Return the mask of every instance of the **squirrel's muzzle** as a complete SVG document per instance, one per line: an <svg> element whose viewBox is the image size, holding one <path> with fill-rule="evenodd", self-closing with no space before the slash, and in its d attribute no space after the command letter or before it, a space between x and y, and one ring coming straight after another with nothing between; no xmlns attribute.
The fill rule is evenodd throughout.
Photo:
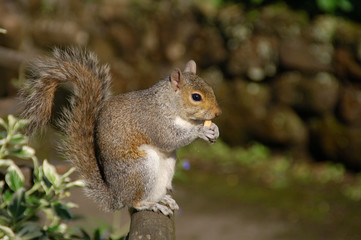
<svg viewBox="0 0 361 240"><path fill-rule="evenodd" d="M215 117L219 117L222 113L222 110L218 107L214 113Z"/></svg>

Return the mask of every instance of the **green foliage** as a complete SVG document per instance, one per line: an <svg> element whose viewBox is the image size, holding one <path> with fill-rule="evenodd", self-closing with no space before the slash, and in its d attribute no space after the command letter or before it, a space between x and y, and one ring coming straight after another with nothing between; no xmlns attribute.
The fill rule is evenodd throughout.
<svg viewBox="0 0 361 240"><path fill-rule="evenodd" d="M327 13L335 13L335 11L339 9L345 12L348 12L353 10L353 6L351 2L348 0L317 0L316 2L319 9Z"/></svg>
<svg viewBox="0 0 361 240"><path fill-rule="evenodd" d="M0 181L0 239L70 239L70 235L67 231L68 227L65 222L73 218L70 208L75 207L75 204L68 202L63 202L62 199L69 195L68 190L73 187L84 185L79 181L71 181L69 176L74 170L73 168L63 175L57 174L54 167L45 160L40 166L33 149L26 145L28 138L19 132L27 123L27 121L17 119L9 114L7 122L0 118L0 125L2 129L0 133L0 167L6 170L5 179ZM30 187L25 187L25 178L23 173L19 167L14 162L13 158L19 158L33 161L33 180ZM45 217L44 225L39 223L39 213L43 213Z"/></svg>
<svg viewBox="0 0 361 240"><path fill-rule="evenodd" d="M40 165L35 155L35 150L26 145L28 141L28 137L20 133L20 130L28 124L28 120L20 120L9 114L7 122L0 118L0 166L1 170L5 170L5 175L4 180L0 180L0 239L7 239L11 240L24 239L90 239L124 239L124 237L118 238L105 237L110 235L109 229L96 228L91 235L86 230L69 227L67 223L75 217L70 209L78 206L73 203L64 201L64 198L70 195L69 190L75 187L84 187L83 181L73 181L68 177L76 170L72 168L63 175L58 174L55 167L45 160ZM20 158L26 160L32 160L33 165L32 180L31 184L25 184L25 178L23 173L19 166L14 162L13 158ZM80 234L73 234L78 231Z"/></svg>
<svg viewBox="0 0 361 240"><path fill-rule="evenodd" d="M346 12L352 11L353 9L353 5L351 1L349 0L308 0L306 5L305 3L304 5L305 7L309 6L316 5L319 10L323 12L330 13L335 13L336 10L340 10ZM249 0L251 4L258 5L267 3L273 1L259 0ZM292 5L292 1L286 1L282 1L284 2Z"/></svg>
<svg viewBox="0 0 361 240"><path fill-rule="evenodd" d="M311 0L297 1L285 0L281 1L277 0L249 0L245 1L229 0L223 0L226 2L238 3L241 2L252 8L256 8L260 6L271 4L276 4L278 3L285 4L292 8L302 10L306 12L311 15L319 14L321 13L325 13L333 15L340 15L346 18L356 19L360 19L358 15L360 14L360 5L357 1L353 0Z"/></svg>
<svg viewBox="0 0 361 240"><path fill-rule="evenodd" d="M322 186L328 184L339 188L343 195L352 200L361 201L361 176L354 177L346 172L345 168L342 164L329 162L321 163L312 163L304 161L296 161L290 157L272 153L267 147L259 143L254 143L245 148L238 147L232 148L220 140L216 140L218 142L211 146L203 142L197 142L182 149L178 154L179 159L195 159L190 163L197 164L201 161L203 165L212 164L214 165L218 173L222 172L229 175L232 183L242 175L246 174L250 177L271 188L283 188L290 187L294 184L317 184Z"/></svg>
<svg viewBox="0 0 361 240"><path fill-rule="evenodd" d="M66 222L74 217L69 209L77 206L70 202L64 202L63 198L69 195L68 189L75 187L84 185L79 181L71 181L69 175L75 170L72 168L62 176L55 171L55 167L50 164L45 159L40 166L33 149L26 145L28 138L19 132L28 122L25 120L20 120L9 114L7 122L0 118L0 124L1 128L0 137L0 167L5 170L5 177L0 182L0 239L72 239L69 229ZM19 158L33 161L33 176L31 186L26 186L24 174L18 166L14 162L13 158ZM39 218L40 214L44 217L41 224Z"/></svg>
<svg viewBox="0 0 361 240"><path fill-rule="evenodd" d="M349 198L356 201L361 201L361 174L359 174L356 179L356 180L352 185L346 186L344 190L344 194Z"/></svg>

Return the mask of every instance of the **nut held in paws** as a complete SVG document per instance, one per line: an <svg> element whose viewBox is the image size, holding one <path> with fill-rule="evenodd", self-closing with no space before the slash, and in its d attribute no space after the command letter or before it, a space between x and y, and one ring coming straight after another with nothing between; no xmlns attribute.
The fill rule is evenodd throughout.
<svg viewBox="0 0 361 240"><path fill-rule="evenodd" d="M212 122L211 120L205 120L204 125L204 126L209 127L211 126Z"/></svg>

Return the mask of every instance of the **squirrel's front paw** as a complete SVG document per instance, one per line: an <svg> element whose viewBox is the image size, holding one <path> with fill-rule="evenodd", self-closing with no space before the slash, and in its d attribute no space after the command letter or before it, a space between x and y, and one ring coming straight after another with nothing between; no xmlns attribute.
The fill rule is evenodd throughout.
<svg viewBox="0 0 361 240"><path fill-rule="evenodd" d="M200 126L199 137L203 139L212 143L215 143L216 140L219 136L219 130L217 125L213 123L212 122L211 126Z"/></svg>

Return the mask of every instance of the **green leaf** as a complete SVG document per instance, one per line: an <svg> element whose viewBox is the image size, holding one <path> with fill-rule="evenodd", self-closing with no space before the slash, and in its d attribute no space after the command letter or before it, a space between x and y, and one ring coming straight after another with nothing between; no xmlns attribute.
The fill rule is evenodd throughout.
<svg viewBox="0 0 361 240"><path fill-rule="evenodd" d="M94 240L101 240L101 235L100 230L101 229L97 228L94 233L94 237L93 235Z"/></svg>
<svg viewBox="0 0 361 240"><path fill-rule="evenodd" d="M58 201L53 203L53 208L56 214L63 220L71 220L73 218L73 214L72 213L66 205Z"/></svg>
<svg viewBox="0 0 361 240"><path fill-rule="evenodd" d="M41 181L41 170L40 172L38 161L36 157L34 156L32 157L33 165L33 169L34 167L33 174L33 179L34 183L36 183L40 181Z"/></svg>
<svg viewBox="0 0 361 240"><path fill-rule="evenodd" d="M21 119L17 121L14 127L14 131L17 131L23 128L27 125L28 125L30 121L26 119Z"/></svg>
<svg viewBox="0 0 361 240"><path fill-rule="evenodd" d="M35 150L32 148L28 146L22 146L22 150L27 157L28 158L33 157L35 154Z"/></svg>
<svg viewBox="0 0 361 240"><path fill-rule="evenodd" d="M42 236L43 234L41 230L42 230L42 227L38 224L40 223L32 222L25 222L25 223L21 225L19 229L20 229L16 234L16 236L23 240L28 240L37 238Z"/></svg>
<svg viewBox="0 0 361 240"><path fill-rule="evenodd" d="M71 209L72 208L78 208L79 207L78 204L71 202L67 202L65 205L69 208Z"/></svg>
<svg viewBox="0 0 361 240"><path fill-rule="evenodd" d="M19 168L15 165L11 165L8 169L6 174L5 176L5 180L7 184L11 190L16 191L24 186L24 176Z"/></svg>
<svg viewBox="0 0 361 240"><path fill-rule="evenodd" d="M8 131L13 130L16 122L18 120L12 115L8 115Z"/></svg>
<svg viewBox="0 0 361 240"><path fill-rule="evenodd" d="M39 197L29 196L27 197L26 198L26 202L33 207L36 207L41 205L41 203L39 199Z"/></svg>
<svg viewBox="0 0 361 240"><path fill-rule="evenodd" d="M79 180L77 180L66 184L64 188L65 189L69 189L75 187L84 187L86 186L84 182L85 181Z"/></svg>
<svg viewBox="0 0 361 240"><path fill-rule="evenodd" d="M50 188L52 188L52 184L51 183L46 176L43 176L42 181L40 183L42 186L46 194L49 194L52 189Z"/></svg>
<svg viewBox="0 0 361 240"><path fill-rule="evenodd" d="M84 229L80 229L82 233L83 236L81 237L85 240L91 240L90 236Z"/></svg>
<svg viewBox="0 0 361 240"><path fill-rule="evenodd" d="M55 167L53 165L49 164L47 160L44 160L43 165L43 171L44 175L46 178L52 185L57 186L58 186L60 178L60 177L57 173Z"/></svg>
<svg viewBox="0 0 361 240"><path fill-rule="evenodd" d="M13 218L9 215L8 211L4 208L0 208L0 225L4 225L9 226L11 223L11 219Z"/></svg>
<svg viewBox="0 0 361 240"><path fill-rule="evenodd" d="M61 176L61 179L64 180L72 174L76 169L77 168L73 167L71 168L65 173Z"/></svg>
<svg viewBox="0 0 361 240"><path fill-rule="evenodd" d="M0 231L1 231L7 236L11 239L15 238L15 235L11 228L10 228L6 226L0 225Z"/></svg>
<svg viewBox="0 0 361 240"><path fill-rule="evenodd" d="M346 12L348 12L352 11L354 7L350 1L348 0L339 0L339 4L338 4L340 9Z"/></svg>
<svg viewBox="0 0 361 240"><path fill-rule="evenodd" d="M11 218L4 216L0 215L0 225L10 225L11 223Z"/></svg>
<svg viewBox="0 0 361 240"><path fill-rule="evenodd" d="M326 12L331 13L329 12L334 12L336 9L338 4L338 0L317 0L317 4L320 9Z"/></svg>
<svg viewBox="0 0 361 240"><path fill-rule="evenodd" d="M13 195L13 192L9 189L5 190L5 191L2 196L4 201L7 203L8 203L10 202Z"/></svg>
<svg viewBox="0 0 361 240"><path fill-rule="evenodd" d="M15 164L14 163L12 160L4 159L0 159L0 167L8 167Z"/></svg>
<svg viewBox="0 0 361 240"><path fill-rule="evenodd" d="M9 143L14 144L24 144L28 142L28 138L25 136L19 133L18 133L14 135L13 135L9 142Z"/></svg>
<svg viewBox="0 0 361 240"><path fill-rule="evenodd" d="M35 153L35 150L32 148L28 146L20 146L22 147L18 147L10 149L10 151L9 155L10 155L24 159L28 159L33 157Z"/></svg>
<svg viewBox="0 0 361 240"><path fill-rule="evenodd" d="M9 203L8 207L8 211L10 215L15 219L12 220L16 221L21 217L22 217L26 209L25 202L25 189L23 188L21 188L15 192L12 197L12 198Z"/></svg>

